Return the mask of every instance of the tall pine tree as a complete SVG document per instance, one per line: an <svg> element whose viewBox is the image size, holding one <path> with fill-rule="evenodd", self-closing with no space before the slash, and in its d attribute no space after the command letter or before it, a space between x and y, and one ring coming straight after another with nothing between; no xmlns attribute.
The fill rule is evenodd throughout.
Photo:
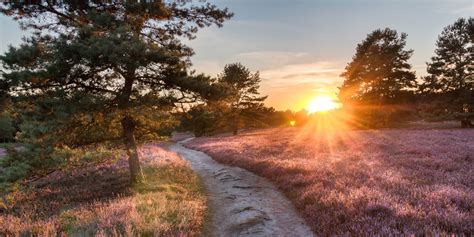
<svg viewBox="0 0 474 237"><path fill-rule="evenodd" d="M429 75L423 78L423 82L420 86L421 92L430 95L429 97L443 101L444 109L451 113L456 112L469 112L474 113L474 18L471 17L467 19L461 18L452 24L446 27L439 36L436 45L435 56L431 57L431 62L427 63L427 71ZM464 123L470 124L469 120Z"/></svg>
<svg viewBox="0 0 474 237"><path fill-rule="evenodd" d="M344 82L340 88L340 99L343 103L348 104L382 105L399 103L406 99L406 95L416 87L416 78L415 73L411 71L411 66L408 61L414 50L405 50L407 34L403 33L399 34L394 30L388 28L376 30L367 35L366 39L357 45L356 52L351 61L346 67L341 76L345 78Z"/></svg>

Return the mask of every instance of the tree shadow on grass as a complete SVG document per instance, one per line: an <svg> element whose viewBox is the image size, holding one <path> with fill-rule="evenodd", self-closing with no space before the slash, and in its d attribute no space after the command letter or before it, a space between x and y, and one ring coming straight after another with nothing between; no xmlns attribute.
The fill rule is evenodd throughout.
<svg viewBox="0 0 474 237"><path fill-rule="evenodd" d="M9 198L11 203L7 209L1 211L6 214L12 214L19 217L27 216L33 219L45 219L60 214L62 211L74 208L86 204L90 204L99 201L108 201L118 197L122 197L131 195L129 184L130 177L127 167L121 159L117 162L104 164L97 166L91 166L74 170L62 171L57 171L31 183L29 188L23 191L12 193Z"/></svg>

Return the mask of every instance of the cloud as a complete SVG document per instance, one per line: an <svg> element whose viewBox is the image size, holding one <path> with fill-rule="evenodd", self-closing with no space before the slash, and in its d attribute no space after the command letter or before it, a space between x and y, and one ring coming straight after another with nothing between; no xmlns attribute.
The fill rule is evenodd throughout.
<svg viewBox="0 0 474 237"><path fill-rule="evenodd" d="M231 59L237 62L248 63L250 67L254 68L260 71L276 67L284 66L289 64L300 63L310 60L311 58L310 54L302 52L273 51L257 51L255 52L249 52L237 54L237 55Z"/></svg>
<svg viewBox="0 0 474 237"><path fill-rule="evenodd" d="M336 87L342 82L342 78L339 76L344 67L342 63L338 62L320 61L318 62L286 65L284 66L261 71L262 84L266 87L278 89L279 88L285 88L289 86L301 84L313 84L313 88L318 86L325 87L332 86Z"/></svg>
<svg viewBox="0 0 474 237"><path fill-rule="evenodd" d="M266 102L267 105L272 106L278 109L291 109L297 111L306 107L311 99L318 95L336 96L338 89L343 80L340 76L345 64L341 62L323 61L314 61L305 63L291 64L270 68L266 70L262 70L260 73L262 79L261 92L269 96Z"/></svg>
<svg viewBox="0 0 474 237"><path fill-rule="evenodd" d="M201 58L193 58L193 68L199 72L203 72L211 75L215 75L223 70L224 66L229 63L241 62L244 66L248 67L252 71L260 71L260 72L295 64L302 64L314 60L314 57L307 53L303 52L275 51L253 51L249 52L239 53L229 57L219 60L209 60Z"/></svg>

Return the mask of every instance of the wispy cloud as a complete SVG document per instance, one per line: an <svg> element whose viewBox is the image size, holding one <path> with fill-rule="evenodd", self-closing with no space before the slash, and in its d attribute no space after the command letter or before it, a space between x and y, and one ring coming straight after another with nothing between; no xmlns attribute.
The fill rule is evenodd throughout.
<svg viewBox="0 0 474 237"><path fill-rule="evenodd" d="M215 75L223 70L224 66L229 63L240 62L251 70L260 72L295 64L303 64L314 60L313 56L307 53L303 52L275 51L253 51L249 52L239 53L218 61L216 60L196 60L194 63L194 68L199 71L204 72L211 75Z"/></svg>
<svg viewBox="0 0 474 237"><path fill-rule="evenodd" d="M339 76L343 68L343 63L339 62L320 61L318 62L286 65L284 66L261 71L261 75L263 82L266 87L277 88L285 88L292 85L313 83L315 88L319 85L326 87L329 86L337 86L343 81Z"/></svg>
<svg viewBox="0 0 474 237"><path fill-rule="evenodd" d="M261 71L262 85L262 93L269 95L266 104L274 107L278 109L285 109L289 108L295 110L299 110L307 107L308 102L317 95L323 95L335 96L338 91L338 88L344 79L339 76L344 67L344 63L340 62L322 61L315 61L306 63L292 64L271 68Z"/></svg>
<svg viewBox="0 0 474 237"><path fill-rule="evenodd" d="M257 51L255 52L249 52L237 54L232 60L244 63L248 63L249 67L253 68L255 70L261 71L273 68L284 66L290 64L302 63L311 60L311 55L307 53L301 52L275 51Z"/></svg>

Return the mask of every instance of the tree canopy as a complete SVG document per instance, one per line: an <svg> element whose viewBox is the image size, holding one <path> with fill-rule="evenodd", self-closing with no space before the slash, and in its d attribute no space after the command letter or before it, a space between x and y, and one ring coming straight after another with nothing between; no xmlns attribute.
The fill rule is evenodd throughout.
<svg viewBox="0 0 474 237"><path fill-rule="evenodd" d="M257 122L258 120L258 114L263 111L264 107L263 101L268 97L266 96L260 96L258 89L259 89L261 80L258 72L252 74L249 69L244 66L240 63L233 63L225 66L223 72L218 77L217 82L224 86L227 90L228 94L224 100L228 104L229 110L228 115L229 119L227 123L231 123L231 127L234 134L238 134L238 129L244 125L244 123Z"/></svg>
<svg viewBox="0 0 474 237"><path fill-rule="evenodd" d="M346 67L341 76L345 78L344 82L340 88L340 98L343 103L388 104L398 103L404 96L416 87L416 78L415 73L411 70L411 66L408 61L414 50L405 50L407 34L403 33L399 34L394 30L386 28L376 30L367 35L366 39L357 45L356 52L351 61Z"/></svg>
<svg viewBox="0 0 474 237"><path fill-rule="evenodd" d="M467 19L461 17L451 25L445 27L437 39L435 54L427 64L427 71L429 75L423 78L423 82L420 86L421 92L429 94L438 94L443 96L447 109L451 111L460 112L464 110L467 106L474 106L474 18L471 17Z"/></svg>
<svg viewBox="0 0 474 237"><path fill-rule="evenodd" d="M25 106L29 119L47 128L34 133L37 142L44 142L47 136L51 146L77 146L107 141L123 140L128 154L132 183L143 180L140 167L135 139L156 137L161 129L168 123L167 112L172 111L177 102L190 102L199 94L206 95L213 92L210 79L202 75L189 74L190 56L194 53L191 48L182 43L182 38L193 39L199 28L213 25L222 26L223 22L233 15L226 9L220 9L210 3L200 3L196 4L181 2L165 3L161 1L144 2L126 1L60 1L53 3L49 1L39 1L32 4L24 4L17 0L2 5L1 12L18 20L23 28L34 33L18 47L11 47L0 59L4 71L0 80L3 91L28 99Z"/></svg>

